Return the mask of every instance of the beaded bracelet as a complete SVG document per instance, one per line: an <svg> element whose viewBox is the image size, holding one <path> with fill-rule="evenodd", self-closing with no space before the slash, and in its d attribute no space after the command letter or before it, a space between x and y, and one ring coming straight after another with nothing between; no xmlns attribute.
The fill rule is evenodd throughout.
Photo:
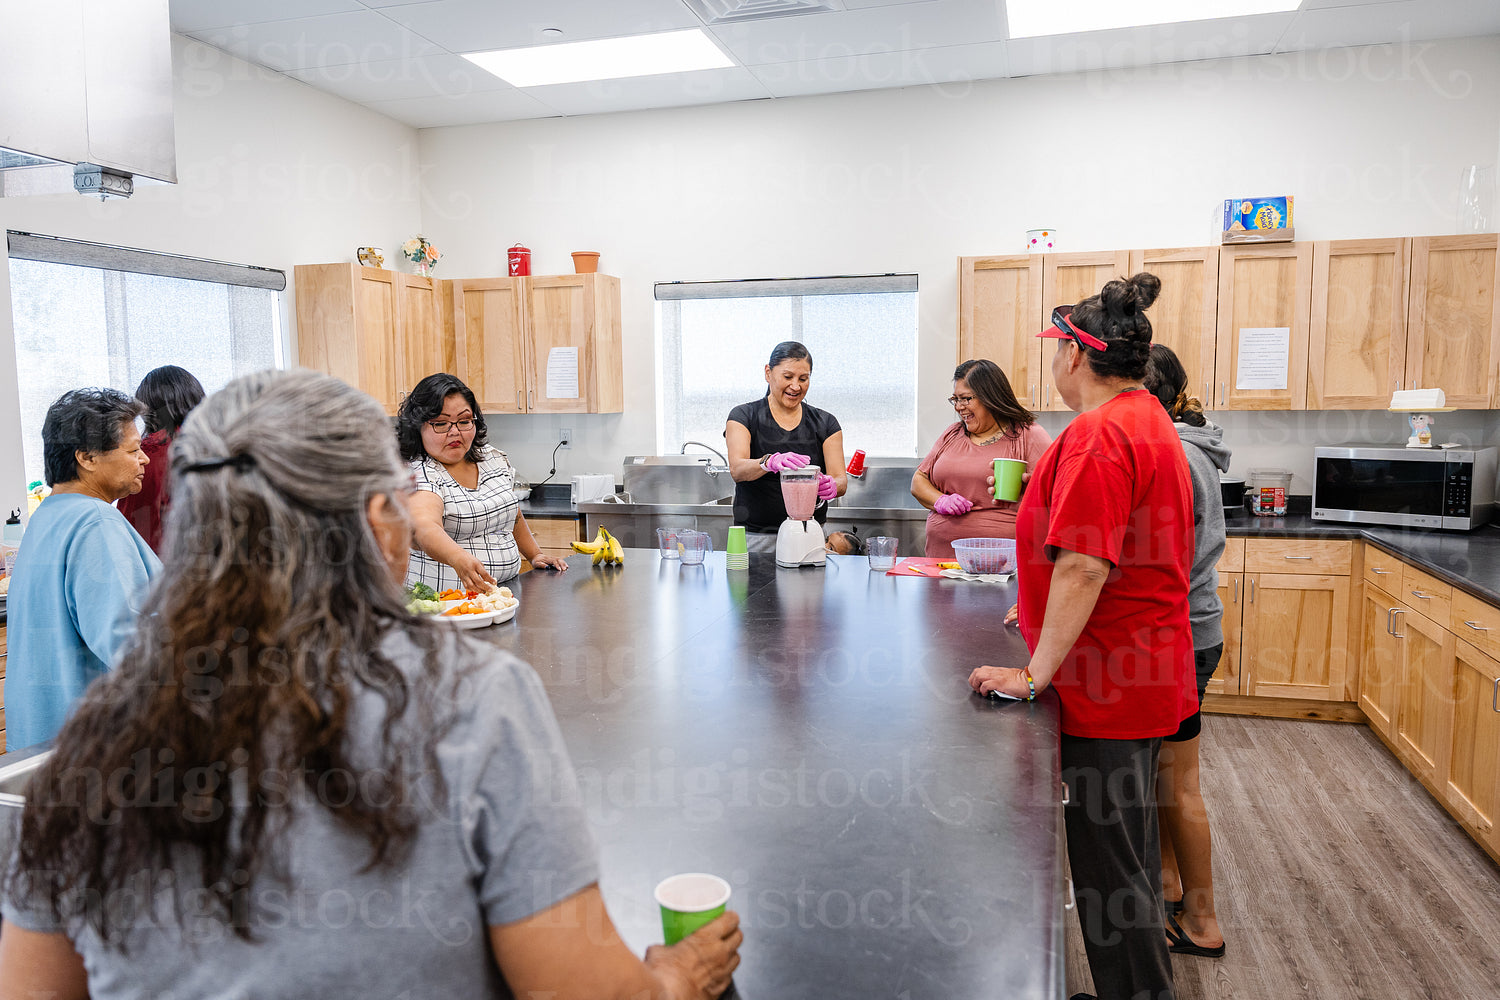
<svg viewBox="0 0 1500 1000"><path fill-rule="evenodd" d="M1028 685L1029 693L1027 699L1029 701L1034 701L1036 697L1036 692L1034 680L1029 670L1029 666L1022 671Z"/></svg>

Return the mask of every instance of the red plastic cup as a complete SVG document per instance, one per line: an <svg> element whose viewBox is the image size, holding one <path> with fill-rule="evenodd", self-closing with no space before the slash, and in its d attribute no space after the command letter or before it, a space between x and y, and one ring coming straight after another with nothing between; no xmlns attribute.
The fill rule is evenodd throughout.
<svg viewBox="0 0 1500 1000"><path fill-rule="evenodd" d="M866 454L863 450L855 450L846 470L847 474L857 478L862 477L864 471Z"/></svg>

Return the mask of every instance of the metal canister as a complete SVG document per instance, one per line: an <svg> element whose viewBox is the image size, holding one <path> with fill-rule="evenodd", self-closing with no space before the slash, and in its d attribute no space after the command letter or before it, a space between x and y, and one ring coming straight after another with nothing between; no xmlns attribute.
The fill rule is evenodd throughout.
<svg viewBox="0 0 1500 1000"><path fill-rule="evenodd" d="M531 272L531 250L519 243L508 249L508 272L510 276L529 276Z"/></svg>

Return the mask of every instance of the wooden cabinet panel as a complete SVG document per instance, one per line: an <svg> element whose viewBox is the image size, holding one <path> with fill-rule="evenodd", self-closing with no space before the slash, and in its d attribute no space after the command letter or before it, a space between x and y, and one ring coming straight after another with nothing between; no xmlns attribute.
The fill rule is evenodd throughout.
<svg viewBox="0 0 1500 1000"><path fill-rule="evenodd" d="M1040 405L1039 365L1042 345L1035 335L1046 325L1037 326L1037 317L1042 315L1042 259L1039 254L1003 257L959 257L959 326L957 363L982 357L996 362L1005 372L1018 399L1033 410Z"/></svg>
<svg viewBox="0 0 1500 1000"><path fill-rule="evenodd" d="M527 524L539 547L544 554L566 558L590 559L590 557L572 551L570 542L581 539L583 521L576 518L527 518ZM523 559L523 573L531 569L530 563Z"/></svg>
<svg viewBox="0 0 1500 1000"><path fill-rule="evenodd" d="M623 407L623 377L620 369L621 335L617 278L596 274L532 277L526 280L525 305L531 340L528 361L527 409L532 412L576 413L581 412L619 412ZM578 386L576 397L549 396L547 375L553 349L576 349Z"/></svg>
<svg viewBox="0 0 1500 1000"><path fill-rule="evenodd" d="M448 334L443 323L443 283L433 278L398 274L400 321L399 325L401 358L399 398L403 398L422 378L435 373L455 371L454 338Z"/></svg>
<svg viewBox="0 0 1500 1000"><path fill-rule="evenodd" d="M1463 591L1454 591L1451 600L1451 631L1460 639L1468 642L1489 656L1500 658L1500 610Z"/></svg>
<svg viewBox="0 0 1500 1000"><path fill-rule="evenodd" d="M475 392L482 413L525 413L527 343L522 303L522 279L504 277L453 281L451 291L456 339L455 353L459 376Z"/></svg>
<svg viewBox="0 0 1500 1000"><path fill-rule="evenodd" d="M1259 574L1246 573L1245 581L1248 592L1243 614L1241 671L1243 694L1325 700L1344 699L1349 627L1349 579L1344 576Z"/></svg>
<svg viewBox="0 0 1500 1000"><path fill-rule="evenodd" d="M1311 313L1312 245L1293 243L1273 246L1228 246L1221 248L1218 292L1216 380L1219 386L1215 406L1232 409L1304 409L1306 405L1309 318ZM1248 328L1274 328L1289 328L1287 388L1279 389L1237 390L1240 330Z"/></svg>
<svg viewBox="0 0 1500 1000"><path fill-rule="evenodd" d="M1455 647L1452 633L1418 614L1410 614L1403 609L1396 611L1394 632L1402 644L1402 662L1397 703L1396 747L1409 769L1432 783L1442 781L1452 718L1452 661Z"/></svg>
<svg viewBox="0 0 1500 1000"><path fill-rule="evenodd" d="M1180 249L1130 250L1127 275L1149 271L1161 279L1162 289L1158 299L1146 313L1153 327L1153 341L1171 348L1182 363L1189 379L1188 393L1199 396L1205 406L1212 406L1213 393L1219 254L1218 246Z"/></svg>
<svg viewBox="0 0 1500 1000"><path fill-rule="evenodd" d="M1044 255L1042 309L1036 314L1033 334L1045 328L1050 322L1051 311L1059 305L1074 304L1097 293L1108 280L1128 278L1129 256L1128 251L1102 251L1094 252ZM1037 409L1063 411L1068 409L1053 385L1050 367L1051 351L1043 351L1039 353L1038 370L1041 387L1041 402Z"/></svg>
<svg viewBox="0 0 1500 1000"><path fill-rule="evenodd" d="M1219 664L1204 693L1237 695L1241 693L1241 637L1244 581L1242 573L1226 574L1221 573L1218 594L1224 610L1221 625L1224 637L1224 645Z"/></svg>
<svg viewBox="0 0 1500 1000"><path fill-rule="evenodd" d="M1367 543L1364 548L1364 578L1369 582L1392 593L1400 588L1404 563L1398 558Z"/></svg>
<svg viewBox="0 0 1500 1000"><path fill-rule="evenodd" d="M1245 572L1328 574L1346 576L1351 572L1354 542L1342 540L1316 540L1285 538L1276 539L1251 538L1245 540Z"/></svg>
<svg viewBox="0 0 1500 1000"><path fill-rule="evenodd" d="M1358 703L1372 727L1394 741L1396 700L1398 692L1402 650L1401 641L1391 631L1393 615L1400 603L1375 586L1366 583L1361 604L1361 662Z"/></svg>
<svg viewBox="0 0 1500 1000"><path fill-rule="evenodd" d="M1401 388L1406 358L1406 328L1410 241L1405 239L1316 242L1313 263L1313 295L1310 328L1307 409L1386 409L1394 390Z"/></svg>
<svg viewBox="0 0 1500 1000"><path fill-rule="evenodd" d="M385 407L388 414L395 414L403 387L400 380L398 344L400 317L398 276L394 272L352 264L298 265L294 270L294 290L296 299L298 358L300 365L333 375L371 395Z"/></svg>
<svg viewBox="0 0 1500 1000"><path fill-rule="evenodd" d="M1220 573L1236 573L1243 572L1245 565L1245 553L1246 539L1241 537L1232 537L1226 539L1225 547L1216 566Z"/></svg>
<svg viewBox="0 0 1500 1000"><path fill-rule="evenodd" d="M1451 615L1451 601L1452 589L1450 585L1409 565L1402 565L1402 586L1400 597L1402 603L1445 629L1449 626Z"/></svg>
<svg viewBox="0 0 1500 1000"><path fill-rule="evenodd" d="M1466 642L1456 640L1453 662L1453 711L1451 727L1451 754L1447 770L1446 798L1450 806L1493 846L1500 845L1500 833L1494 824L1500 808L1500 709L1500 663Z"/></svg>
<svg viewBox="0 0 1500 1000"><path fill-rule="evenodd" d="M1500 312L1496 306L1497 268L1500 264L1495 233L1460 236L1428 237L1413 239L1407 338L1407 388L1443 387L1448 406L1484 409L1493 405L1496 389L1496 365L1500 355Z"/></svg>

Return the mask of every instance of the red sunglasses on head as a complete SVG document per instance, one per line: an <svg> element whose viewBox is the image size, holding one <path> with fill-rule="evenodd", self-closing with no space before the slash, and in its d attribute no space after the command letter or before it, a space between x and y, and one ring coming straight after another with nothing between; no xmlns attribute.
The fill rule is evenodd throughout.
<svg viewBox="0 0 1500 1000"><path fill-rule="evenodd" d="M1108 343L1084 331L1071 322L1072 305L1057 306L1052 313L1052 326L1038 334L1039 337L1047 337L1059 339L1072 339L1081 346L1088 346L1100 351L1107 351Z"/></svg>

